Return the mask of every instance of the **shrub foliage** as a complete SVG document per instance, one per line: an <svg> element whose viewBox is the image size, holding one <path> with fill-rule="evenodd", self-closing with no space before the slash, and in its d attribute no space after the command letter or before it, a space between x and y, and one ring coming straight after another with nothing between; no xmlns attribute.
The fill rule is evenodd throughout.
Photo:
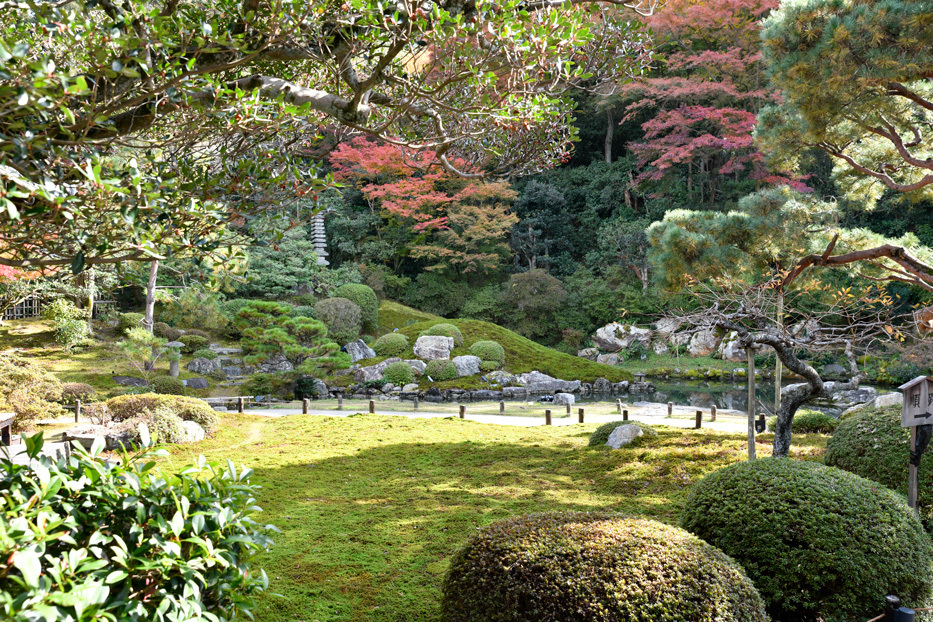
<svg viewBox="0 0 933 622"><path fill-rule="evenodd" d="M373 343L372 347L378 356L400 356L406 353L409 348L409 340L405 335L398 333L389 333L382 336Z"/></svg>
<svg viewBox="0 0 933 622"><path fill-rule="evenodd" d="M219 421L217 413L206 402L192 397L147 393L145 394L117 396L106 401L106 406L114 420L119 421L144 416L145 411L152 412L160 407L166 407L172 410L183 420L190 420L197 423L209 434L214 431Z"/></svg>
<svg viewBox="0 0 933 622"><path fill-rule="evenodd" d="M884 594L898 594L906 603L919 604L930 596L933 547L917 516L896 493L845 471L810 462L769 458L733 464L709 475L695 486L683 509L682 524L688 530L733 557L743 565L777 619L838 621L870 618L881 612Z"/></svg>
<svg viewBox="0 0 933 622"><path fill-rule="evenodd" d="M58 379L36 363L14 355L0 355L0 412L14 411L13 429L17 431L28 429L37 419L52 418L65 413L59 403L62 399L62 385Z"/></svg>
<svg viewBox="0 0 933 622"><path fill-rule="evenodd" d="M38 463L34 468L0 460L0 483L5 499L0 511L0 617L5 620L111 620L142 621L155 620L228 621L253 609L253 595L268 587L264 572L250 569L252 556L271 545L269 535L273 528L255 523L255 488L249 483L250 471L204 463L203 456L197 465L181 469L177 475L164 476L144 454L127 457L123 466L80 451L57 461L37 457L43 441L39 435L27 439L27 451Z"/></svg>
<svg viewBox="0 0 933 622"><path fill-rule="evenodd" d="M454 379L458 377L458 373L456 367L451 360L432 360L427 363L425 371L423 375L432 379L436 382Z"/></svg>
<svg viewBox="0 0 933 622"><path fill-rule="evenodd" d="M552 513L517 517L494 523L480 531L454 556L443 586L442 619L446 622L564 622L597 620L671 622L689 620L765 622L764 603L743 570L725 554L683 530L656 522L598 513Z"/></svg>
<svg viewBox="0 0 933 622"><path fill-rule="evenodd" d="M379 306L378 299L374 290L366 285L354 283L348 283L335 289L332 295L335 298L341 298L348 299L359 307L361 312L362 331L368 334L374 334L378 329L378 308Z"/></svg>
<svg viewBox="0 0 933 622"><path fill-rule="evenodd" d="M186 395L186 388L184 384L179 378L168 376L156 376L150 379L150 386L153 391L158 394L175 395Z"/></svg>
<svg viewBox="0 0 933 622"><path fill-rule="evenodd" d="M318 302L314 308L315 318L326 325L330 338L341 344L345 344L358 338L362 326L360 307L348 299L336 297L338 298L329 298Z"/></svg>
<svg viewBox="0 0 933 622"><path fill-rule="evenodd" d="M501 366L505 363L505 350L500 344L494 341L478 341L469 347L470 354L478 357L483 361L487 361L496 363Z"/></svg>
<svg viewBox="0 0 933 622"><path fill-rule="evenodd" d="M421 336L444 336L454 338L455 347L463 344L463 336L459 328L453 324L447 323L440 323L431 327L427 330L421 333Z"/></svg>
<svg viewBox="0 0 933 622"><path fill-rule="evenodd" d="M383 372L382 378L386 381L400 387L414 382L415 376L412 367L406 363L401 361L389 364Z"/></svg>
<svg viewBox="0 0 933 622"><path fill-rule="evenodd" d="M799 433L814 433L831 434L836 429L841 420L819 411L809 410L800 410L794 416L792 422L793 431ZM768 429L773 431L776 426L776 417L770 417L768 420Z"/></svg>

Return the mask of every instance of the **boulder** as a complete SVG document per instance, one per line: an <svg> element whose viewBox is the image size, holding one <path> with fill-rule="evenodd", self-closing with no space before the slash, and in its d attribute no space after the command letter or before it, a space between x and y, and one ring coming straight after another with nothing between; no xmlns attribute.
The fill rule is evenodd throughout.
<svg viewBox="0 0 933 622"><path fill-rule="evenodd" d="M311 396L316 397L327 397L330 391L328 387L325 382L319 379L315 378L311 380Z"/></svg>
<svg viewBox="0 0 933 622"><path fill-rule="evenodd" d="M709 356L715 352L721 340L714 328L710 327L701 330L697 332L691 337L688 348L688 354L695 357L704 356Z"/></svg>
<svg viewBox="0 0 933 622"><path fill-rule="evenodd" d="M670 338L670 344L675 347L680 347L685 346L691 342L692 336L690 333L683 332L685 333L677 333L673 334Z"/></svg>
<svg viewBox="0 0 933 622"><path fill-rule="evenodd" d="M223 367L222 369L227 378L232 378L237 377L243 375L243 371L240 367L234 366L227 367Z"/></svg>
<svg viewBox="0 0 933 622"><path fill-rule="evenodd" d="M505 399L513 399L524 400L527 396L527 388L520 386L518 387L504 387L502 391Z"/></svg>
<svg viewBox="0 0 933 622"><path fill-rule="evenodd" d="M671 348L669 344L665 341L659 339L652 342L651 349L656 355L661 356L665 356L669 354Z"/></svg>
<svg viewBox="0 0 933 622"><path fill-rule="evenodd" d="M598 363L608 365L617 365L621 363L621 358L619 354L615 353L610 353L608 354L601 354L597 356L596 361Z"/></svg>
<svg viewBox="0 0 933 622"><path fill-rule="evenodd" d="M221 347L216 344L212 344L208 347L213 351L216 352L220 357L237 355L242 354L242 349L238 348L229 348Z"/></svg>
<svg viewBox="0 0 933 622"><path fill-rule="evenodd" d="M878 397L878 393L874 388L868 387L861 387L856 389L839 391L832 391L832 383L828 382L824 384L831 393L833 402L837 407L848 408L854 405L871 402Z"/></svg>
<svg viewBox="0 0 933 622"><path fill-rule="evenodd" d="M359 368L353 372L354 378L359 383L374 381L381 379L384 371L390 364L402 361L397 357L392 357L375 365Z"/></svg>
<svg viewBox="0 0 933 622"><path fill-rule="evenodd" d="M350 355L352 364L358 361L376 357L375 351L365 344L366 343L359 339L345 345L343 349Z"/></svg>
<svg viewBox="0 0 933 622"><path fill-rule="evenodd" d="M413 350L416 357L425 360L441 360L450 358L450 353L454 347L454 338L441 336L421 336L416 341Z"/></svg>
<svg viewBox="0 0 933 622"><path fill-rule="evenodd" d="M205 431L199 424L193 421L182 421L182 427L184 434L182 442L197 442L203 440L205 437Z"/></svg>
<svg viewBox="0 0 933 622"><path fill-rule="evenodd" d="M480 390L478 391L474 391L470 393L470 401L501 401L504 396L503 391Z"/></svg>
<svg viewBox="0 0 933 622"><path fill-rule="evenodd" d="M556 379L537 370L517 376L516 381L524 386L527 391L531 393L550 393L567 392L572 393L580 390L580 380L571 381Z"/></svg>
<svg viewBox="0 0 933 622"><path fill-rule="evenodd" d="M512 384L516 381L516 376L507 372L500 370L496 370L486 375L488 382L502 386L506 386Z"/></svg>
<svg viewBox="0 0 933 622"><path fill-rule="evenodd" d="M443 397L439 389L433 387L427 390L423 398L425 402L442 402L444 398Z"/></svg>
<svg viewBox="0 0 933 622"><path fill-rule="evenodd" d="M899 392L894 392L879 396L868 402L858 404L847 409L842 414L843 416L866 409L875 409L896 406L901 406L903 403L903 394Z"/></svg>
<svg viewBox="0 0 933 622"><path fill-rule="evenodd" d="M412 359L403 361L410 366L416 375L420 376L425 372L426 368L426 362L416 359Z"/></svg>
<svg viewBox="0 0 933 622"><path fill-rule="evenodd" d="M294 367L291 362L287 361L283 355L278 354L272 357L268 360L261 363L256 366L256 371L263 373L290 372L294 370Z"/></svg>
<svg viewBox="0 0 933 622"><path fill-rule="evenodd" d="M394 384L390 382L385 383L382 388L382 393L384 394L388 394L390 393L396 388Z"/></svg>
<svg viewBox="0 0 933 622"><path fill-rule="evenodd" d="M613 392L618 393L623 393L629 390L630 383L628 380L613 384Z"/></svg>
<svg viewBox="0 0 933 622"><path fill-rule="evenodd" d="M643 431L639 426L632 424L623 424L616 428L611 432L607 441L606 445L611 447L617 449L632 442L637 438L643 435Z"/></svg>
<svg viewBox="0 0 933 622"><path fill-rule="evenodd" d="M189 379L183 381L187 387L194 389L208 389L210 385L207 379L202 377Z"/></svg>
<svg viewBox="0 0 933 622"><path fill-rule="evenodd" d="M602 394L603 393L611 393L613 387L612 383L608 380L604 378L597 378L593 385L593 392Z"/></svg>
<svg viewBox="0 0 933 622"><path fill-rule="evenodd" d="M222 368L222 364L220 359L209 359L200 357L192 360L186 366L187 370L193 373L205 375Z"/></svg>
<svg viewBox="0 0 933 622"><path fill-rule="evenodd" d="M824 366L823 371L824 376L832 378L841 378L846 376L847 372L846 368L840 365L836 364L830 364Z"/></svg>
<svg viewBox="0 0 933 622"><path fill-rule="evenodd" d="M405 384L401 391L404 393L415 393L418 391L419 385L415 383Z"/></svg>
<svg viewBox="0 0 933 622"><path fill-rule="evenodd" d="M481 360L479 357L470 355L466 355L452 358L452 362L457 369L458 377L471 376L480 373L480 368Z"/></svg>
<svg viewBox="0 0 933 622"><path fill-rule="evenodd" d="M148 386L148 381L142 378L123 376L113 376L112 378L114 382L121 386L140 387Z"/></svg>
<svg viewBox="0 0 933 622"><path fill-rule="evenodd" d="M580 390L583 395L591 395L593 392L593 386L591 383L587 383L583 382L585 383L581 383L581 387Z"/></svg>
<svg viewBox="0 0 933 622"><path fill-rule="evenodd" d="M682 320L675 318L661 318L655 324L655 336L660 339L666 341L682 326L683 322Z"/></svg>
<svg viewBox="0 0 933 622"><path fill-rule="evenodd" d="M578 351L577 356L592 361L596 361L597 357L599 354L599 350L595 348L586 348Z"/></svg>
<svg viewBox="0 0 933 622"><path fill-rule="evenodd" d="M646 347L650 343L651 335L650 330L613 322L598 329L593 336L592 340L595 346L601 350L609 352L617 352L627 348L635 342L642 342Z"/></svg>
<svg viewBox="0 0 933 622"><path fill-rule="evenodd" d="M747 359L745 348L740 345L737 333L733 331L726 337L722 341L718 349L718 355L723 360L735 362L745 362Z"/></svg>
<svg viewBox="0 0 933 622"><path fill-rule="evenodd" d="M575 396L570 393L558 393L554 395L554 399L552 403L555 405L571 405L571 406L575 404Z"/></svg>

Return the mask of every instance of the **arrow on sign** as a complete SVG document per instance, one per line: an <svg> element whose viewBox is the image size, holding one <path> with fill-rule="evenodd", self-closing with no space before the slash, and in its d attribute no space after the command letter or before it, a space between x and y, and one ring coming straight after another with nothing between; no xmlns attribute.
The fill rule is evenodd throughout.
<svg viewBox="0 0 933 622"><path fill-rule="evenodd" d="M933 412L924 412L926 413L919 414L915 414L914 417L916 419L925 419L929 418L933 416Z"/></svg>

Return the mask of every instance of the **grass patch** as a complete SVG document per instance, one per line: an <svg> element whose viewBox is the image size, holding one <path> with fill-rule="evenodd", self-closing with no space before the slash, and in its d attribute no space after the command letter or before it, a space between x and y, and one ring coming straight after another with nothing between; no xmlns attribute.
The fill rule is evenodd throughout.
<svg viewBox="0 0 933 622"><path fill-rule="evenodd" d="M517 514L561 510L601 510L655 518L675 525L689 488L707 473L745 458L746 449L743 435L657 427L657 436L637 447L618 450L585 447L596 424L527 428L487 425L456 419L413 420L392 416L358 415L345 418L295 416L273 419L244 416L227 417L213 438L195 445L171 447L173 467L178 467L202 454L213 460L228 460L254 468L253 482L263 485L257 503L266 510L260 518L281 528L274 548L259 560L271 578L271 593L260 600L256 618L262 622L335 621L438 621L440 585L451 556L480 526ZM825 437L795 436L792 456L820 459ZM770 454L770 445L758 444L759 456Z"/></svg>
<svg viewBox="0 0 933 622"><path fill-rule="evenodd" d="M414 323L419 322L428 321L434 323L444 321L443 317L420 311L415 309L390 300L381 300L379 307L379 335L392 332L396 329L401 329Z"/></svg>

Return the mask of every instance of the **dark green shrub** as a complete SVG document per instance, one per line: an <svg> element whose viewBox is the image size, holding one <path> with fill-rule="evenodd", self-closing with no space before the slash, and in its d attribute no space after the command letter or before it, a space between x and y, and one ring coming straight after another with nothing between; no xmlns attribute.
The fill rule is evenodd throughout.
<svg viewBox="0 0 933 622"><path fill-rule="evenodd" d="M611 433L619 426L636 422L630 421L622 421L617 421L606 423L600 426L591 434L588 442L588 446L593 447L601 447L605 446ZM636 423L642 429L643 435L631 443L636 447L641 441L641 439L649 438L657 436L657 432L652 428L642 423Z"/></svg>
<svg viewBox="0 0 933 622"><path fill-rule="evenodd" d="M256 488L249 483L249 472L203 462L162 474L148 455L126 456L122 463L102 460L96 451L75 450L70 457L54 461L40 456L41 435L25 439L27 452L43 469L0 460L0 485L5 501L0 508L0 533L4 533L4 561L0 563L0 618L7 620L126 620L213 620L220 622L245 617L254 606L253 596L268 587L265 573L249 566L254 555L272 544L268 536L274 528L254 522ZM197 537L200 545L179 541Z"/></svg>
<svg viewBox="0 0 933 622"><path fill-rule="evenodd" d="M491 372L499 369L503 366L497 362L491 361L481 361L480 366L481 371L486 372Z"/></svg>
<svg viewBox="0 0 933 622"><path fill-rule="evenodd" d="M153 326L153 333L158 337L166 339L168 341L178 341L182 334L180 330L172 327L164 322L155 322Z"/></svg>
<svg viewBox="0 0 933 622"><path fill-rule="evenodd" d="M196 328L200 331L218 332L225 329L229 321L222 309L220 299L215 293L193 287L188 287L179 295L177 299L167 304L159 318L173 326L184 328Z"/></svg>
<svg viewBox="0 0 933 622"><path fill-rule="evenodd" d="M165 376L156 376L150 379L150 387L154 393L169 395L186 395L186 388L182 381L177 377Z"/></svg>
<svg viewBox="0 0 933 622"><path fill-rule="evenodd" d="M236 338L241 336L240 329L234 324L235 320L241 309L254 301L250 299L240 298L225 300L219 305L220 312L227 321L227 323L224 329L224 334Z"/></svg>
<svg viewBox="0 0 933 622"><path fill-rule="evenodd" d="M210 360L217 360L218 356L217 352L208 348L203 348L205 349L200 349L192 353L192 358L204 358Z"/></svg>
<svg viewBox="0 0 933 622"><path fill-rule="evenodd" d="M409 348L409 341L407 337L400 333L389 333L382 336L373 343L372 347L378 356L400 356L406 353Z"/></svg>
<svg viewBox="0 0 933 622"><path fill-rule="evenodd" d="M202 330L191 328L193 329L186 329L182 337L189 337L193 336L202 337L206 339L210 339L210 335L206 332Z"/></svg>
<svg viewBox="0 0 933 622"><path fill-rule="evenodd" d="M463 344L463 335L457 326L449 323L439 323L424 331L419 336L444 336L454 338L455 347Z"/></svg>
<svg viewBox="0 0 933 622"><path fill-rule="evenodd" d="M208 339L199 335L189 334L185 334L180 336L179 342L186 344L181 350L182 353L192 355L195 352L206 348L208 344Z"/></svg>
<svg viewBox="0 0 933 622"><path fill-rule="evenodd" d="M52 417L56 417L65 413L60 404L62 400L62 383L52 374L34 360L23 358L15 354L2 354L0 358L0 412L14 412L13 431L29 430L36 420Z"/></svg>
<svg viewBox="0 0 933 622"><path fill-rule="evenodd" d="M496 522L482 529L454 557L444 581L441 614L443 622L581 622L598 621L629 622L676 622L710 620L721 622L766 622L764 603L744 571L725 554L683 530L654 521L628 518L613 514L568 512L521 516Z"/></svg>
<svg viewBox="0 0 933 622"><path fill-rule="evenodd" d="M843 469L874 481L906 496L908 491L909 444L910 428L901 427L901 406L882 409L868 409L856 412L840 422L832 437L828 439L824 458L825 464ZM933 451L928 449L922 456L919 471L919 493L918 500L922 518L928 530L933 531Z"/></svg>
<svg viewBox="0 0 933 622"><path fill-rule="evenodd" d="M371 334L378 330L378 299L373 289L366 285L354 283L349 283L336 288L333 293L333 297L348 299L359 307L361 311L362 331Z"/></svg>
<svg viewBox="0 0 933 622"><path fill-rule="evenodd" d="M454 379L458 377L458 373L456 367L451 360L432 360L427 363L426 369L423 375L430 378L436 382Z"/></svg>
<svg viewBox="0 0 933 622"><path fill-rule="evenodd" d="M382 378L386 381L400 387L414 382L415 378L414 372L411 366L404 362L400 361L388 365L383 372Z"/></svg>
<svg viewBox="0 0 933 622"><path fill-rule="evenodd" d="M358 338L362 326L360 307L348 299L337 297L319 301L314 307L314 318L326 324L328 331L328 337L341 344L345 344Z"/></svg>
<svg viewBox="0 0 933 622"><path fill-rule="evenodd" d="M809 410L799 410L795 415L792 422L792 428L795 433L814 433L831 434L836 429L841 420L819 411ZM777 419L776 417L768 417L768 430L774 431Z"/></svg>
<svg viewBox="0 0 933 622"><path fill-rule="evenodd" d="M405 304L424 312L430 313L444 317L456 317L464 302L469 289L463 283L452 280L440 274L432 272L422 272L416 277L415 281L409 284L406 290L404 300Z"/></svg>
<svg viewBox="0 0 933 622"><path fill-rule="evenodd" d="M314 318L314 305L299 305L293 307L292 315L296 317L303 317Z"/></svg>
<svg viewBox="0 0 933 622"><path fill-rule="evenodd" d="M126 331L133 328L138 328L142 326L142 321L144 318L144 314L140 313L121 313L118 317L118 332L122 334Z"/></svg>
<svg viewBox="0 0 933 622"><path fill-rule="evenodd" d="M62 397L62 402L68 404L73 403L77 400L87 401L95 395L96 391L90 384L76 382L74 383L62 383L61 387Z"/></svg>
<svg viewBox="0 0 933 622"><path fill-rule="evenodd" d="M296 399L327 397L327 392L325 388L321 387L320 383L321 381L311 376L300 376L295 383L295 395Z"/></svg>
<svg viewBox="0 0 933 622"><path fill-rule="evenodd" d="M227 376L223 369L215 369L206 374L207 379L208 378L219 382L223 382L227 380Z"/></svg>
<svg viewBox="0 0 933 622"><path fill-rule="evenodd" d="M151 392L142 394L128 394L117 396L106 401L107 408L115 422L142 416L145 411L152 412L157 408L162 407L170 408L174 412L183 420L190 420L198 423L208 435L215 430L219 421L218 414L204 401L196 398L172 395L159 395Z"/></svg>
<svg viewBox="0 0 933 622"><path fill-rule="evenodd" d="M695 486L683 509L682 526L737 560L748 572L775 618L782 620L814 620L819 617L828 622L870 619L881 611L885 594L896 594L915 607L930 597L933 547L917 516L900 495L846 471L811 462L768 458L732 464L707 476Z"/></svg>
<svg viewBox="0 0 933 622"><path fill-rule="evenodd" d="M289 397L293 390L293 380L281 374L255 373L248 377L243 386L244 391L249 395L284 398Z"/></svg>
<svg viewBox="0 0 933 622"><path fill-rule="evenodd" d="M143 414L149 428L153 442L161 444L174 444L184 442L186 437L182 419L170 408L166 406L160 406L150 412L148 411Z"/></svg>
<svg viewBox="0 0 933 622"><path fill-rule="evenodd" d="M505 362L505 350L500 344L494 341L478 341L469 347L470 354L478 357L484 361L488 361L498 363L501 367Z"/></svg>

